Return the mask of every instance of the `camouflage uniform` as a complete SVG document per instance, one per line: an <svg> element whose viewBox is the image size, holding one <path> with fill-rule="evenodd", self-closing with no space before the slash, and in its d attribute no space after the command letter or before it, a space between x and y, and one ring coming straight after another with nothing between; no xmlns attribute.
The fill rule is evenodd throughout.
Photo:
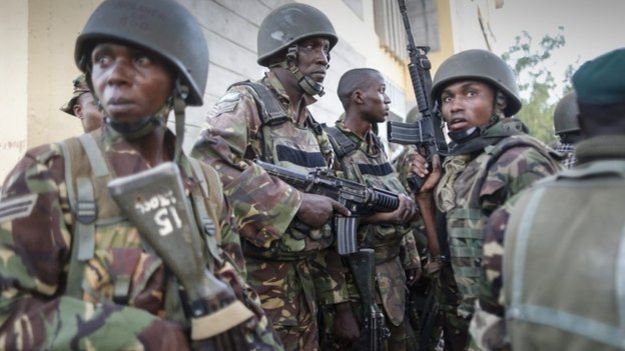
<svg viewBox="0 0 625 351"><path fill-rule="evenodd" d="M456 150L457 155L446 158L443 165L443 177L435 190L435 199L438 209L446 214L449 249L454 276L458 289L458 304L455 323L458 327L454 344L461 345L466 342L469 323L473 314L475 301L479 288L479 280L483 273L481 266L483 231L486 218L507 200L537 180L555 172L559 169L558 164L550 157L549 150L544 144L522 132L525 128L519 120L504 118L486 128L475 142L488 141L489 145L479 148L476 152L465 154Z"/></svg>
<svg viewBox="0 0 625 351"><path fill-rule="evenodd" d="M406 305L406 270L420 269L420 260L415 241L409 226L385 224L359 226L358 239L359 247L373 248L375 252L376 285L377 289L376 299L385 313L387 326L392 332L387 346L392 350L401 350L406 348L406 324L404 320ZM351 141L356 148L339 158L339 167L345 178L365 184L397 193L407 194L396 173L388 160L380 140L373 131L369 131L363 140L345 126L343 118L336 122L336 129L330 130L329 135L332 141L333 133L340 133ZM336 149L340 143L335 141L333 145L337 154L341 155L342 151ZM359 299L357 294L354 298Z"/></svg>
<svg viewBox="0 0 625 351"><path fill-rule="evenodd" d="M0 251L4 258L0 264L0 276L2 283L0 340L2 349L135 349L168 350L189 348L188 321L184 316L177 283L163 265L161 260L141 238L135 227L125 218L110 197L106 184L110 179L139 172L151 167L122 136L107 126L81 137L92 140L108 169L108 176L98 176L77 137L60 143L41 146L30 150L7 177L3 189L0 216ZM209 213L217 227L225 260L222 264L214 256L206 257L207 267L233 288L238 298L256 313L246 324L246 339L250 349L266 350L280 348L260 307L258 297L244 282L243 260L238 235L232 229L230 207L223 202L220 183L215 171L205 165L201 167L210 187L210 196L204 198ZM81 226L72 210L70 190L81 177L92 181L96 198L95 230L92 243L85 239L86 232L76 231ZM68 291L70 271L76 262L75 252L88 253L78 273L78 292ZM180 162L185 186L189 192L199 187L199 182L191 176L189 161L184 156ZM176 138L168 131L164 141L172 151ZM78 245L74 232L81 237Z"/></svg>
<svg viewBox="0 0 625 351"><path fill-rule="evenodd" d="M327 262L340 262L336 252L330 249L333 241L330 228L327 224L321 229L309 230L294 217L302 201L301 193L278 179L273 178L248 160L258 158L301 172L306 172L315 167L328 167L334 157L327 137L305 106L315 101L312 97L305 95L297 112L297 102L292 102L275 74L270 71L259 83L266 87L279 104L286 117L275 123L263 123L264 116L259 115L258 98L254 90L246 85L234 85L218 102L208 118L208 126L194 147L193 154L213 165L221 176L226 196L231 200L242 239L243 252L246 258L249 282L259 294L263 307L288 350L318 349L317 303L334 304L349 300L343 276L345 271L342 265Z"/></svg>

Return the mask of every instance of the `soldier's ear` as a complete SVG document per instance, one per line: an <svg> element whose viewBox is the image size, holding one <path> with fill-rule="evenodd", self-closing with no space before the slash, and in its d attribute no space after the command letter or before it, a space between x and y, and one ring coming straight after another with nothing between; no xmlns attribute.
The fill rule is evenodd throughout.
<svg viewBox="0 0 625 351"><path fill-rule="evenodd" d="M359 104L363 104L364 102L364 94L362 90L358 89L357 89L351 94L351 98L354 103Z"/></svg>
<svg viewBox="0 0 625 351"><path fill-rule="evenodd" d="M73 110L74 114L77 118L82 119L82 107L79 103L75 103L73 106Z"/></svg>

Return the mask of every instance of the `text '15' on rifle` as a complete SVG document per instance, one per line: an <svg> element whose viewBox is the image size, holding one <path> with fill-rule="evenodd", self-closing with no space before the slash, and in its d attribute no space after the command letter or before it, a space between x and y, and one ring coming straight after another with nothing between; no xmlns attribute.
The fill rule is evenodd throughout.
<svg viewBox="0 0 625 351"><path fill-rule="evenodd" d="M432 83L430 73L431 64L427 56L429 46L416 46L413 37L407 11L405 0L398 0L401 15L406 32L407 44L409 59L408 69L413 87L418 108L422 118L415 123L406 123L390 121L387 124L388 138L389 142L407 145L415 145L419 151L425 156L430 164L431 159L434 154L447 152L446 142L441 127L440 117L433 112L430 96ZM414 175L408 179L412 191L416 193L422 185L423 179Z"/></svg>
<svg viewBox="0 0 625 351"><path fill-rule="evenodd" d="M114 179L108 185L111 195L122 211L137 228L141 237L159 256L167 268L173 273L184 288L182 299L185 304L185 309L191 322L191 337L195 344L194 348L202 350L248 350L243 333L244 323L254 315L242 302L237 299L231 287L217 278L207 267L207 262L203 253L206 244L201 236L196 218L201 218L204 227L213 231L203 234L215 236L215 226L210 218L206 218L200 213L195 213L185 192L177 164L166 162L154 168L125 177ZM203 197L193 195L193 200L196 209L203 204ZM213 240L208 237L204 240Z"/></svg>
<svg viewBox="0 0 625 351"><path fill-rule="evenodd" d="M397 194L386 190L368 186L352 181L332 176L324 169L319 169L307 174L299 173L289 169L262 161L256 159L255 163L260 166L270 175L278 178L301 191L329 197L339 202L349 209L352 215L348 217L337 214L334 219L334 224L337 237L337 247L340 255L347 255L358 251L357 238L358 216L378 212L391 212L399 208L399 198Z"/></svg>

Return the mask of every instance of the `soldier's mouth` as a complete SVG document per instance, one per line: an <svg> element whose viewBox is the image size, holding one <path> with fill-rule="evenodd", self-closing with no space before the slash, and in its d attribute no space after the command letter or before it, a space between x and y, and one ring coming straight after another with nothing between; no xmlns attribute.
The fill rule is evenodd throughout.
<svg viewBox="0 0 625 351"><path fill-rule="evenodd" d="M451 120L448 124L449 131L450 130L456 131L465 129L469 127L469 123L464 119L460 118L456 118Z"/></svg>

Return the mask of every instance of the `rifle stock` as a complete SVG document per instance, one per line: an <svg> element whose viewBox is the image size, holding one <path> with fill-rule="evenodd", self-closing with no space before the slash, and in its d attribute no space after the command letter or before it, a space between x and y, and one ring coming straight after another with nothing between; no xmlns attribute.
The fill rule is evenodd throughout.
<svg viewBox="0 0 625 351"><path fill-rule="evenodd" d="M141 237L152 247L185 288L192 325L192 340L201 340L205 349L247 350L240 325L254 315L243 303L238 300L230 286L221 281L207 269L203 253L204 246L191 205L185 193L178 166L170 161L151 169L133 175L112 180L108 185L113 198L123 212L137 228Z"/></svg>

